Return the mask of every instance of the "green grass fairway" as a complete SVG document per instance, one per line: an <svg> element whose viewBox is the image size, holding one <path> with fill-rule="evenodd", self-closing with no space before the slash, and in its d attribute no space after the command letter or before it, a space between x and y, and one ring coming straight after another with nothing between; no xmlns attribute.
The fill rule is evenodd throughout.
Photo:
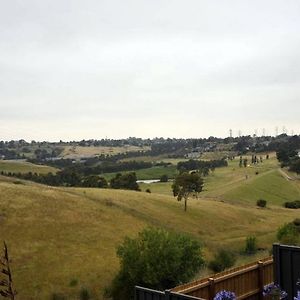
<svg viewBox="0 0 300 300"><path fill-rule="evenodd" d="M50 166L38 165L23 161L9 160L0 160L0 172L2 171L6 172L25 173L31 172L34 173L42 174L46 174L50 172L55 173L59 170Z"/></svg>
<svg viewBox="0 0 300 300"><path fill-rule="evenodd" d="M16 287L19 293L19 299L49 299L52 292L61 292L71 299L77 299L80 287L84 286L92 291L94 299L102 299L101 293L111 280L118 269L118 260L115 254L116 246L121 243L125 235L134 236L147 225L164 227L168 229L187 233L202 241L208 258L219 247L229 247L239 250L247 235L257 235L260 247L270 248L271 244L275 239L275 233L278 226L297 217L299 212L272 205L267 209L259 209L254 206L235 205L208 199L189 200L187 213L183 212L183 203L177 201L171 196L129 191L103 189L57 188L26 182L20 185L0 178L0 235L2 240L6 240L10 248L10 253L13 260L12 267ZM72 288L69 283L74 279L78 280L78 286ZM266 252L259 254L264 256Z"/></svg>
<svg viewBox="0 0 300 300"><path fill-rule="evenodd" d="M166 174L169 178L173 178L176 176L177 172L176 166L171 165L173 166L163 167L154 167L143 169L133 171L137 174L136 175L138 180L160 179L161 176ZM116 175L117 171L113 173L105 173L101 175L105 177L105 178L109 180ZM119 172L122 173L127 173L125 172Z"/></svg>

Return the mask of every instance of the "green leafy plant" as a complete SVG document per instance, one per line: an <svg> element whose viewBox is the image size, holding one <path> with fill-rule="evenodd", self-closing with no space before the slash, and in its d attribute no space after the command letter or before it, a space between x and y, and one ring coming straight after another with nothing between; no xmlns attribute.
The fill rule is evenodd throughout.
<svg viewBox="0 0 300 300"><path fill-rule="evenodd" d="M258 207L262 207L262 208L266 207L267 203L267 201L263 199L261 199L257 200L257 203L256 203Z"/></svg>
<svg viewBox="0 0 300 300"><path fill-rule="evenodd" d="M208 267L215 272L220 272L224 270L233 266L236 260L236 257L233 252L223 249L221 250L219 250L212 261L210 261Z"/></svg>
<svg viewBox="0 0 300 300"><path fill-rule="evenodd" d="M245 253L249 255L255 254L257 251L257 242L256 237L252 236L250 236L246 238L245 247Z"/></svg>
<svg viewBox="0 0 300 300"><path fill-rule="evenodd" d="M175 286L180 283L189 281L199 270L204 262L202 256L200 243L186 235L169 232L162 229L146 228L134 239L127 237L117 250L117 254L120 259L120 271L114 279L111 286L106 289L106 296L116 300L125 299L129 299L133 296L134 286L139 285L150 288L162 290Z"/></svg>

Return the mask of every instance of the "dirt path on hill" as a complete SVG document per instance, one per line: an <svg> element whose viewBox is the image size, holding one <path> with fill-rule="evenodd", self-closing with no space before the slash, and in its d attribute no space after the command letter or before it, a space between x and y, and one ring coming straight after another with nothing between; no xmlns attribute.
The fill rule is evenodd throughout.
<svg viewBox="0 0 300 300"><path fill-rule="evenodd" d="M280 168L278 169L281 174L286 180L290 181L294 181L296 179L291 177L287 174L287 173Z"/></svg>

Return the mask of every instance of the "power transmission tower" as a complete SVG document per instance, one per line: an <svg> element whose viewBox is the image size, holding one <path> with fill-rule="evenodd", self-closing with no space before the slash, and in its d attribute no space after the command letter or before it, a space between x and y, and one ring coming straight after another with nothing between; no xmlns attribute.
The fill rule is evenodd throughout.
<svg viewBox="0 0 300 300"><path fill-rule="evenodd" d="M238 130L238 134L240 138L242 135L242 134L241 130Z"/></svg>

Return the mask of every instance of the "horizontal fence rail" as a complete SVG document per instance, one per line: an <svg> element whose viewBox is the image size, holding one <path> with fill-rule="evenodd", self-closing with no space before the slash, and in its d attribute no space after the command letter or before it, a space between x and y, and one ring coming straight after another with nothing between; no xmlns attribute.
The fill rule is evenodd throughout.
<svg viewBox="0 0 300 300"><path fill-rule="evenodd" d="M233 291L239 300L247 299L248 300L257 299L261 300L263 297L262 292L264 286L274 281L273 261L273 257L268 257L257 262L239 267L202 279L175 287L170 291L210 300L214 298L215 294L222 290Z"/></svg>
<svg viewBox="0 0 300 300"><path fill-rule="evenodd" d="M204 300L199 298L174 292L167 290L163 292L137 286L135 288L135 300Z"/></svg>

